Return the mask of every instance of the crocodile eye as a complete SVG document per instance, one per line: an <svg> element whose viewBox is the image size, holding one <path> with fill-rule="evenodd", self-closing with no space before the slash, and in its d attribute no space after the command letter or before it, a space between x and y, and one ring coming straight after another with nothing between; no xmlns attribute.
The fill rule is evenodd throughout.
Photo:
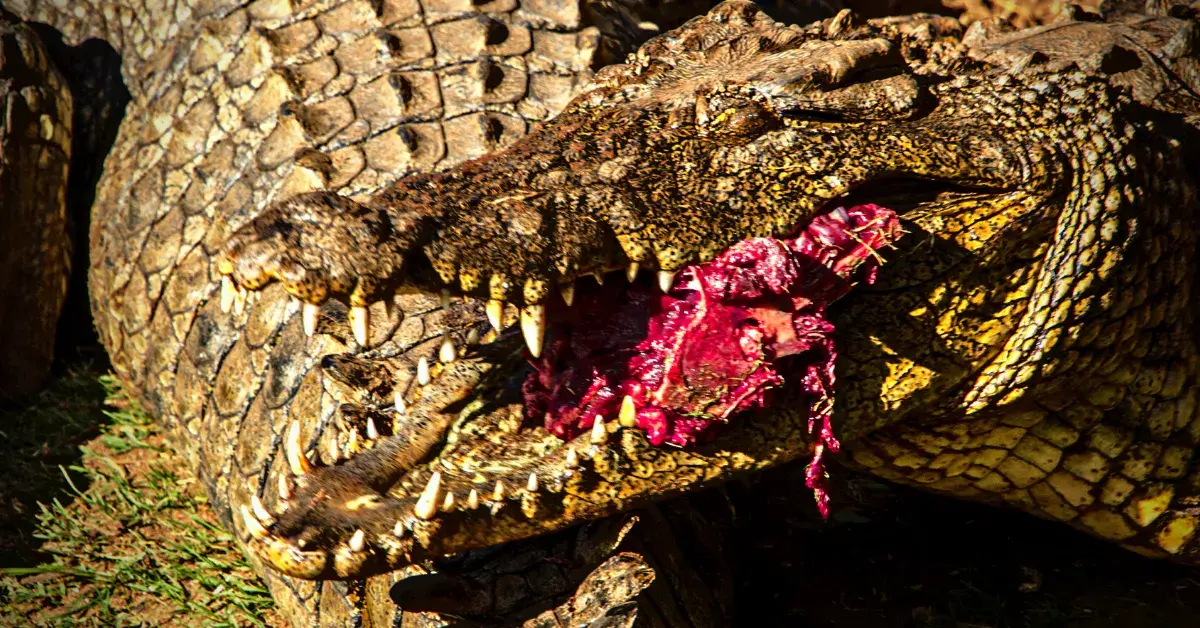
<svg viewBox="0 0 1200 628"><path fill-rule="evenodd" d="M736 99L723 99L719 102L713 102L712 107L716 114L712 116L707 126L710 135L744 139L753 138L778 129L784 125L779 115L764 105L754 100L738 98Z"/></svg>

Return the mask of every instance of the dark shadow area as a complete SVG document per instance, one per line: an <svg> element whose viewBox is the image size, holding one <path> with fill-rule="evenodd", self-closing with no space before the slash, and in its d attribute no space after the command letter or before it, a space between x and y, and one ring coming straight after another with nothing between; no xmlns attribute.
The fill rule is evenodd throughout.
<svg viewBox="0 0 1200 628"><path fill-rule="evenodd" d="M43 24L30 24L45 44L49 56L71 87L74 110L71 160L67 194L68 228L73 242L72 269L67 298L57 330L55 376L63 375L65 365L78 361L100 345L92 321L87 285L90 215L105 158L114 142L127 105L131 97L122 80L120 55L107 43L93 38L75 46L66 45L58 32Z"/></svg>
<svg viewBox="0 0 1200 628"><path fill-rule="evenodd" d="M93 350L94 361L81 361L52 376L46 388L34 395L0 408L0 567L33 566L44 560L37 550L42 541L32 535L41 511L39 504L48 506L56 499L65 503L74 499L76 489L82 492L88 484L83 474L72 469L80 464L82 456L80 447L100 433L102 427L112 421L104 411L105 390L99 379L107 370L107 361L102 351Z"/></svg>
<svg viewBox="0 0 1200 628"><path fill-rule="evenodd" d="M735 483L728 489L739 509L731 554L738 557L737 607L740 626L932 627L1019 628L1030 627L1127 628L1200 626L1200 576L1195 569L1147 558L1086 535L1060 523L1042 520L1022 513L955 500L889 484L836 467L830 471L841 486L834 494L835 513L828 522L820 521L804 483L804 466L798 463L766 474L753 487Z"/></svg>
<svg viewBox="0 0 1200 628"><path fill-rule="evenodd" d="M46 559L36 551L42 540L32 536L41 507L57 500L67 502L88 486L84 475L76 471L83 455L79 447L99 434L102 427L112 422L104 410L105 388L99 378L109 371L108 358L95 332L88 299L87 280L90 212L105 157L114 140L122 115L130 97L121 80L119 55L107 43L92 39L74 47L64 43L60 34L44 25L32 24L54 63L71 85L74 110L71 160L67 194L68 228L73 245L68 295L57 328L54 367L43 391L0 406L0 566L32 566Z"/></svg>

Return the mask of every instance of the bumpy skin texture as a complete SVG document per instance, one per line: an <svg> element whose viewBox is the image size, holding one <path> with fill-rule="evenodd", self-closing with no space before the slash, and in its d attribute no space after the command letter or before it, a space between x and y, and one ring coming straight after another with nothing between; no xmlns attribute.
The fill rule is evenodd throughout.
<svg viewBox="0 0 1200 628"><path fill-rule="evenodd" d="M50 59L39 37L29 26L0 19L0 143L0 350L0 400L36 390L51 367L57 320L66 297L72 245L67 232L67 177L71 154L72 124L72 100L65 81Z"/></svg>
<svg viewBox="0 0 1200 628"><path fill-rule="evenodd" d="M960 20L968 23L995 17L1015 26L1021 28L1039 25L1052 21L1064 13L1082 9L1093 12L1099 10L1101 2L1097 0L1085 0L1081 2L1069 3L1062 0L1036 0L1028 2L1009 0L947 0L946 6L963 10Z"/></svg>
<svg viewBox="0 0 1200 628"><path fill-rule="evenodd" d="M508 150L446 173L406 179L370 199L355 202L311 194L278 204L232 236L221 268L243 287L258 288L277 278L293 295L316 303L333 296L361 306L399 289L450 290L542 308L556 286L632 263L672 271L748 237L786 235L847 194L903 209L913 232L875 286L848 298L834 318L842 347L834 420L854 463L889 479L1050 516L1144 553L1194 562L1200 555L1195 506L1200 491L1191 459L1199 436L1191 289L1197 203L1194 113L1194 19L1133 16L1108 25L1073 21L1014 35L982 23L959 39L958 23L938 18L883 19L858 26L850 13L806 28L782 28L745 2L731 2L644 46L629 63L602 70L594 89ZM514 424L514 409L479 385L435 459L400 474L391 445L301 478L303 493L269 529L258 530L253 547L278 568L304 577L336 577L385 570L422 558L539 534L804 456L810 451L806 408L782 404L737 422L712 444L684 449L652 447L638 431L617 426L563 443L536 426ZM354 465L360 478L387 466L390 490L349 481L340 470ZM447 370L487 370L494 360L467 358ZM1121 64L1108 63L1118 47L1129 57Z"/></svg>
<svg viewBox="0 0 1200 628"><path fill-rule="evenodd" d="M196 469L219 515L233 528L236 507L273 480L283 461L278 446L291 418L303 418L304 438L326 453L331 439L348 437L337 407L351 396L318 369L323 356L358 348L348 341L344 309L326 307L315 342L304 337L296 307L273 289L234 315L222 313L214 258L230 232L256 215L271 200L318 188L368 193L409 173L443 169L509 144L535 123L555 113L590 80L594 69L622 57L638 42L708 8L714 2L685 0L656 2L615 1L301 0L135 2L6 0L3 5L23 19L49 24L73 45L95 36L108 42L122 55L124 80L132 98L97 190L91 234L90 296L98 330L122 379L166 425L180 453ZM377 625L436 623L436 615L400 614L387 593L397 574L358 582L309 583L266 572L265 578L283 613L296 625L343 625L362 620ZM438 299L413 294L397 299L408 317L390 323L387 342L370 355L386 358L407 387L419 356L435 357L441 332L462 329L482 316L479 308L459 304L442 311ZM570 584L557 567L511 561L492 568L491 586L508 596L510 608ZM589 564L561 544L518 547L572 573Z"/></svg>
<svg viewBox="0 0 1200 628"><path fill-rule="evenodd" d="M740 421L711 445L683 450L650 447L638 431L618 428L568 444L523 422L511 392L519 338L484 335L480 303L438 303L441 288L493 297L491 279L472 285L471 273L503 274L495 294L522 304L539 302L582 273L639 263L672 269L753 235L785 235L843 194L902 210L912 233L889 258L878 286L850 295L832 313L841 344L834 420L852 461L885 477L1054 517L1143 552L1196 561L1196 370L1191 292L1196 196L1195 129L1193 21L1161 16L1119 27L1148 38L1125 46L1142 63L1103 64L1115 47L1064 51L1038 33L1005 41L985 25L963 34L956 21L920 16L859 23L849 14L804 28L783 29L744 3L732 3L645 47L631 63L602 71L595 91L508 152L369 194L408 171L441 169L505 143L509 126L540 118L539 82L587 75L589 40L573 15L486 2L511 24L503 42L494 23L407 2L306 4L262 1L244 6L183 2L171 10L31 14L76 37L93 31L122 46L133 102L113 155L99 194L93 240L92 298L104 339L122 376L177 432L221 512L275 568L305 577L366 575L453 552L552 531L810 454L806 414L785 404ZM312 584L271 574L267 582L295 622L390 621L389 575L349 584ZM527 31L531 48L517 47L529 84L524 99L487 101L517 64L456 64L453 41L470 41L495 52ZM337 300L324 303L313 339L305 338L298 311L272 276L311 303L334 297L371 306L368 347L359 347ZM324 464L292 485L287 442L291 420ZM429 58L401 24L412 14L416 30L436 37L446 23L476 34L446 39ZM427 386L414 383L419 358L435 358L444 334L456 341L460 359L433 368ZM261 530L230 513L262 494L276 521ZM442 474L430 518L414 516L434 470ZM255 293L228 292L225 314L217 281L223 269ZM1121 86L1160 79L1152 97ZM399 418L386 409L397 389L408 407ZM316 189L344 190L336 212ZM1064 67L1063 58L1094 63L1091 73ZM384 297L406 313L404 320L375 301ZM464 351L472 327L485 343ZM319 368L322 355L356 352ZM303 253L290 245L315 241L325 246ZM442 145L478 149L443 154ZM277 495L282 476L292 499Z"/></svg>

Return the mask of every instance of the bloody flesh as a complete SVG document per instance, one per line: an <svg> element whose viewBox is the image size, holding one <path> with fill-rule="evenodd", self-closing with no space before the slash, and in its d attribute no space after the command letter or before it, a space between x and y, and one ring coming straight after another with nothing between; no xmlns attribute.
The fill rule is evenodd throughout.
<svg viewBox="0 0 1200 628"><path fill-rule="evenodd" d="M547 430L567 440L589 430L597 417L616 418L625 395L633 398L637 425L654 445L686 446L713 438L724 424L746 410L767 407L786 377L796 379L802 399L788 402L807 404L815 451L808 478L823 513L827 510L820 459L824 452L838 450L830 424L836 350L825 307L851 290L854 281L872 282L880 260L877 251L894 241L901 232L895 212L869 203L848 209L839 208L817 217L793 239L755 238L738 243L710 262L685 267L667 293L638 283L627 287L613 285L580 294L557 326L551 342L524 386L526 412L530 420L544 420Z"/></svg>

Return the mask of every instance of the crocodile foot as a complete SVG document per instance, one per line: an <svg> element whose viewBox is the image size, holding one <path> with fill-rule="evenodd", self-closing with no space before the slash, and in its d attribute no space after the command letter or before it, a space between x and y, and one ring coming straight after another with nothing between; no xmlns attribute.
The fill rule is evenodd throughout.
<svg viewBox="0 0 1200 628"><path fill-rule="evenodd" d="M612 557L591 573L581 584L572 598L555 609L546 611L523 625L529 628L553 628L566 625L601 625L619 627L630 627L635 625L638 608L636 601L638 595L652 583L655 577L654 570L637 554L621 553Z"/></svg>
<svg viewBox="0 0 1200 628"><path fill-rule="evenodd" d="M406 577L391 587L390 598L405 611L448 613L457 616L488 616L501 625L513 625L530 615L530 609L544 608L561 600L564 594L571 594L570 598L530 619L525 625L581 625L598 617L635 615L637 607L633 600L653 582L655 573L647 558L628 552L615 553L620 548L644 544L641 538L657 532L652 524L642 524L640 516L626 516L586 525L575 534L561 536L554 542L532 547L530 543L517 543L489 552L481 552L462 560L441 561L437 572ZM627 538L636 525L637 530L632 538Z"/></svg>

